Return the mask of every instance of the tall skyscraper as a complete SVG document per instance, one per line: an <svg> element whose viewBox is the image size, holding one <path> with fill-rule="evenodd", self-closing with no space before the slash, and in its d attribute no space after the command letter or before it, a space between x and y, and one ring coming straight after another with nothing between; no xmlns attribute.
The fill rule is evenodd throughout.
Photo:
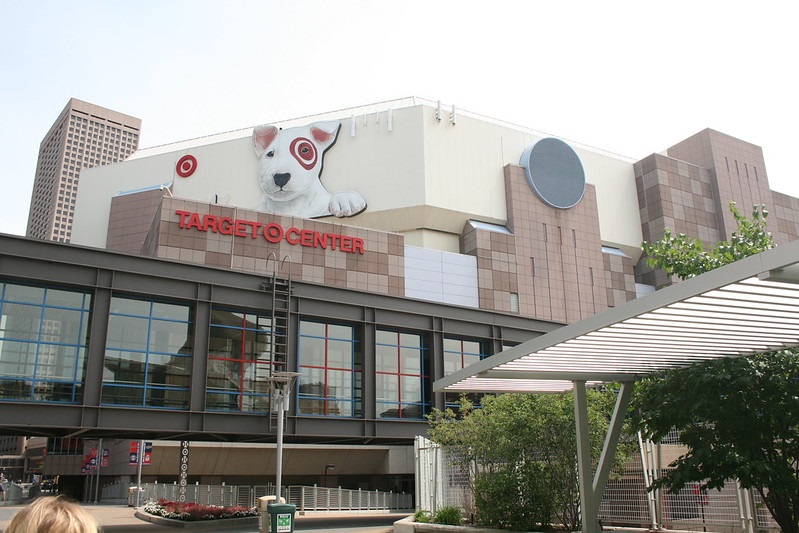
<svg viewBox="0 0 799 533"><path fill-rule="evenodd" d="M73 217L81 169L122 161L138 148L141 120L137 118L79 100L72 97L40 144L39 154L29 213L26 236L39 239L66 242L70 242Z"/></svg>

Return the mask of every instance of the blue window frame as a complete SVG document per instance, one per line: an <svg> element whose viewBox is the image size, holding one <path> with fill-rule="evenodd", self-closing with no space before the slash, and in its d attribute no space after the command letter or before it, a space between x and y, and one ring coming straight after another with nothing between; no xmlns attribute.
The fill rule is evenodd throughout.
<svg viewBox="0 0 799 533"><path fill-rule="evenodd" d="M337 323L301 320L298 342L298 358L300 375L298 390L298 414L325 416L358 417L362 416L362 369L361 344L355 327Z"/></svg>
<svg viewBox="0 0 799 533"><path fill-rule="evenodd" d="M193 311L190 305L134 299L114 296L111 300L105 353L102 398L103 405L121 405L157 408L187 409L189 402L189 389L191 374L193 340L191 319Z"/></svg>
<svg viewBox="0 0 799 533"><path fill-rule="evenodd" d="M68 403L82 403L91 305L91 297L89 293L56 288L0 283L0 399Z"/></svg>

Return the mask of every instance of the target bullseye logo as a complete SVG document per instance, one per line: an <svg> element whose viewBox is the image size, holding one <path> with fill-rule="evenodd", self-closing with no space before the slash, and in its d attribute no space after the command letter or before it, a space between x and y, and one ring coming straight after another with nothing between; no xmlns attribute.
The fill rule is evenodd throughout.
<svg viewBox="0 0 799 533"><path fill-rule="evenodd" d="M293 140L290 145L290 152L295 159L299 162L301 166L307 170L313 169L318 159L318 154L315 145L309 140L302 137L298 137Z"/></svg>
<svg viewBox="0 0 799 533"><path fill-rule="evenodd" d="M197 167L197 159L192 155L185 155L179 159L176 165L176 170L177 174L181 177L186 178L192 175L195 171Z"/></svg>

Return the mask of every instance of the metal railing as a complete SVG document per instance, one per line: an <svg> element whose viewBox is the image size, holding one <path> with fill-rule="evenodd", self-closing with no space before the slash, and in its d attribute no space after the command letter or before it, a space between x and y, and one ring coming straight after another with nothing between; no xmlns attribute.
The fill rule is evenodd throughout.
<svg viewBox="0 0 799 533"><path fill-rule="evenodd" d="M411 494L400 493L332 488L301 486L289 486L284 493L288 503L296 504L298 510L311 511L381 511L386 510L413 511L413 498Z"/></svg>
<svg viewBox="0 0 799 533"><path fill-rule="evenodd" d="M297 511L414 511L413 494L308 486L283 486L282 497L297 506ZM205 505L238 506L255 507L260 497L272 495L276 492L273 484L256 486L238 485L204 485L196 484L186 486L185 501ZM180 487L176 484L147 483L141 485L140 503L162 499L174 501L178 500ZM101 501L124 501L135 505L136 484L116 483L102 487Z"/></svg>

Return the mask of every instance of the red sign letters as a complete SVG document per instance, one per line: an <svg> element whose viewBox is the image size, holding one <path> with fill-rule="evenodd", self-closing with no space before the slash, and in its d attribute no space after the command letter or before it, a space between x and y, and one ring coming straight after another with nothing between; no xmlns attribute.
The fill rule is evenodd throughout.
<svg viewBox="0 0 799 533"><path fill-rule="evenodd" d="M183 229L195 229L199 231L216 233L238 237L256 239L260 237L272 244L277 244L284 240L291 245L337 250L347 253L353 253L364 254L364 242L361 238L332 233L325 233L292 227L287 229L275 222L265 223L241 219L236 219L180 210L176 210L176 214L180 216L179 227Z"/></svg>

